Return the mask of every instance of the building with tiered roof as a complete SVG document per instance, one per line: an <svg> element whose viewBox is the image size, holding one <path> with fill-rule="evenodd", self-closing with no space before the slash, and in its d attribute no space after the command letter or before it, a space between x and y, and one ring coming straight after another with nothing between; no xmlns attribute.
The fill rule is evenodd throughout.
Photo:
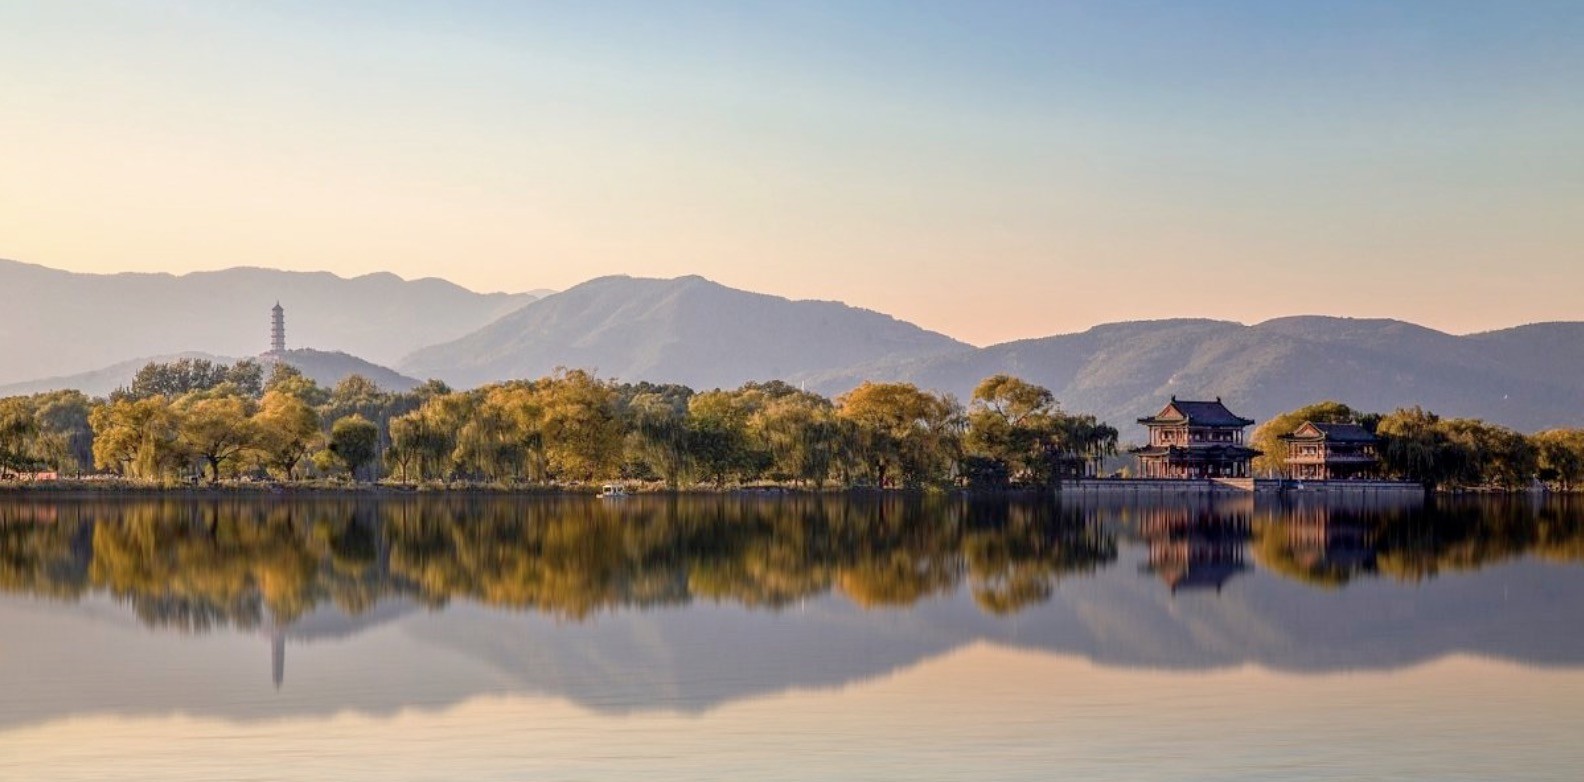
<svg viewBox="0 0 1584 782"><path fill-rule="evenodd" d="M1300 480L1337 480L1374 477L1379 469L1378 438L1359 424L1305 422L1291 433L1278 438L1285 444L1287 451L1285 463L1288 477Z"/></svg>
<svg viewBox="0 0 1584 782"><path fill-rule="evenodd" d="M1255 421L1234 414L1217 398L1213 401L1178 400L1174 395L1168 404L1154 416L1137 419L1150 430L1148 445L1130 450L1140 463L1140 477L1174 479L1219 478L1247 478L1251 476L1250 462L1262 452L1245 446L1243 430Z"/></svg>

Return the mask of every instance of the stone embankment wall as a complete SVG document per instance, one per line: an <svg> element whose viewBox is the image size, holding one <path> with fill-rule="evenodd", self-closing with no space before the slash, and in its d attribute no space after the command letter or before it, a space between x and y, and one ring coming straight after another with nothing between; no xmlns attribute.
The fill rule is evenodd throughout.
<svg viewBox="0 0 1584 782"><path fill-rule="evenodd" d="M1217 478L1213 479L1088 479L1064 481L1061 486L1062 492L1079 495L1114 496L1191 496L1260 493L1290 493L1308 495L1424 495L1424 489L1420 484L1411 482L1366 480L1293 482L1289 481L1245 478Z"/></svg>

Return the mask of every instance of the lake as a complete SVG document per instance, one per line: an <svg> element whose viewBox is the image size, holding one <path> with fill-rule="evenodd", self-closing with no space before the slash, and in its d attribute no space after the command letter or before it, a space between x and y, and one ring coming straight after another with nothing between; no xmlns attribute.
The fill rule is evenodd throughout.
<svg viewBox="0 0 1584 782"><path fill-rule="evenodd" d="M1584 502L1528 499L1379 502L1233 497L1212 501L1104 502L730 495L615 499L428 496L315 499L0 499L0 779L8 780L1031 779L1299 779L1578 780L1584 756Z"/></svg>

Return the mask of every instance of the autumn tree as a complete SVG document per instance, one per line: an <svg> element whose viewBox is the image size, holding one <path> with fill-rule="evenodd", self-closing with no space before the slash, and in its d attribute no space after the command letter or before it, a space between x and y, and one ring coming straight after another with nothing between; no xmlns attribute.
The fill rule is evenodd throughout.
<svg viewBox="0 0 1584 782"><path fill-rule="evenodd" d="M288 480L295 480L297 467L317 448L320 439L320 419L317 413L305 400L278 386L265 394L253 421L256 437L255 444L267 468L273 473Z"/></svg>
<svg viewBox="0 0 1584 782"><path fill-rule="evenodd" d="M582 370L560 371L540 385L540 430L551 471L558 477L585 480L614 474L620 462L624 433L616 407L617 397L611 385Z"/></svg>
<svg viewBox="0 0 1584 782"><path fill-rule="evenodd" d="M857 438L856 449L858 458L877 487L887 487L895 477L909 487L945 480L957 458L960 443L961 409L954 401L921 390L911 384L866 382L838 399L838 416L854 425Z"/></svg>
<svg viewBox="0 0 1584 782"><path fill-rule="evenodd" d="M166 477L185 466L188 456L179 439L180 418L164 397L158 395L135 400L124 398L93 408L89 418L94 434L93 452L95 465L103 469L111 469L132 478L157 479Z"/></svg>
<svg viewBox="0 0 1584 782"><path fill-rule="evenodd" d="M222 466L228 466L253 447L256 437L250 418L251 412L246 401L238 396L227 395L207 398L185 398L178 403L177 441L181 450L208 464L211 482L219 480Z"/></svg>

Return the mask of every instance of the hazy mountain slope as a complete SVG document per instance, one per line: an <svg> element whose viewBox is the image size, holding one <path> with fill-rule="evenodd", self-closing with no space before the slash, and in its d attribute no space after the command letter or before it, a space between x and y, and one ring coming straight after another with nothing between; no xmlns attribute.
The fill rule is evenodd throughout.
<svg viewBox="0 0 1584 782"><path fill-rule="evenodd" d="M561 366L595 369L604 377L684 383L698 388L733 387L749 380L790 379L828 368L881 360L913 358L965 348L965 344L884 315L833 302L799 301L739 291L694 276L670 280L617 277L599 278L537 301L462 339L416 352L397 366L408 375L439 378L464 387L504 379L542 376Z"/></svg>
<svg viewBox="0 0 1584 782"><path fill-rule="evenodd" d="M319 384L329 388L351 374L363 375L385 390L407 391L420 383L387 368L341 352L299 349L289 351L279 356L268 355L255 358L264 364L267 379L270 364L279 360L292 365ZM138 371L150 362L168 362L183 358L201 359L228 364L236 362L237 358L197 352L182 353L134 359L89 372L0 386L0 397L31 394L62 389L75 389L92 396L105 396L116 389L129 385Z"/></svg>
<svg viewBox="0 0 1584 782"><path fill-rule="evenodd" d="M1155 411L1168 396L1224 397L1237 412L1259 419L1317 400L1339 399L1362 409L1383 411L1417 403L1446 415L1480 417L1525 430L1584 422L1584 324L1552 324L1460 337L1396 321L1306 317L1287 318L1251 326L1218 321L1178 320L1111 324L1076 334L1021 341L912 361L875 363L809 376L811 387L837 394L865 379L904 380L966 398L979 379L998 372L1012 373L1051 388L1069 410L1092 412L1122 427L1126 437L1137 436L1132 420Z"/></svg>
<svg viewBox="0 0 1584 782"><path fill-rule="evenodd" d="M200 359L218 363L233 363L235 359L202 352L186 352L140 358L124 361L99 369L87 372L0 385L0 397L29 395L57 390L78 390L90 396L105 396L115 389L129 385L132 379L141 368L152 362L164 363L184 359Z"/></svg>
<svg viewBox="0 0 1584 782"><path fill-rule="evenodd" d="M375 364L343 352L333 352L308 349L289 350L284 353L261 356L259 360L266 365L266 379L269 365L275 361L282 361L296 368L321 386L331 388L350 375L360 375L372 381L384 391L407 391L419 385L420 381L403 375L386 367Z"/></svg>
<svg viewBox="0 0 1584 782"><path fill-rule="evenodd" d="M348 279L331 274L240 268L175 276L166 274L78 274L0 259L0 379L0 384L81 372L123 361L129 356L167 355L192 350L224 355L254 355L268 348L270 308L278 299L286 309L288 346L347 351L385 365L416 349L465 335L533 300L526 294L478 294L437 278L406 281L387 272Z"/></svg>
<svg viewBox="0 0 1584 782"><path fill-rule="evenodd" d="M1533 324L1502 330L1471 335L1463 339L1478 346L1504 369L1520 376L1551 378L1556 382L1576 388L1584 388L1584 322L1554 322Z"/></svg>

